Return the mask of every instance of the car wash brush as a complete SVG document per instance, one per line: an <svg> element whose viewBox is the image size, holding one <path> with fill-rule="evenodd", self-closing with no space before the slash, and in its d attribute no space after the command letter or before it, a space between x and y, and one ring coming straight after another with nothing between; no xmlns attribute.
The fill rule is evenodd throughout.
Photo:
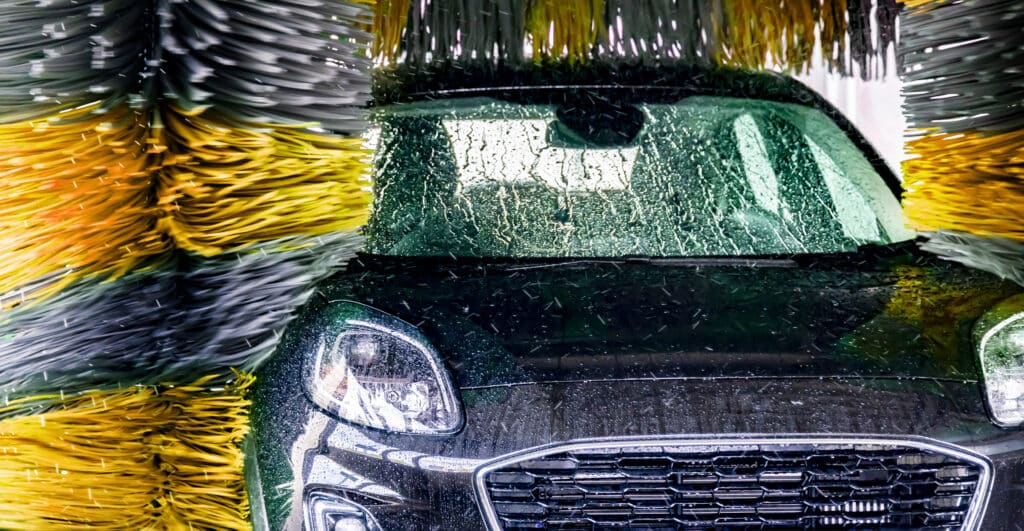
<svg viewBox="0 0 1024 531"><path fill-rule="evenodd" d="M295 311L314 291L316 282L347 261L361 244L361 238L353 233L342 232L315 238L288 238L208 258L181 252L158 269L131 273L114 282L91 280L73 284L42 303L0 313L0 398L96 387L116 387L186 381L198 373L212 373L231 367L253 370L272 352Z"/></svg>
<svg viewBox="0 0 1024 531"><path fill-rule="evenodd" d="M207 256L289 236L313 236L354 229L363 222L369 202L366 173L367 154L359 137L365 125L364 107L369 97L369 33L360 28L370 26L372 14L365 6L348 2L331 2L311 7L308 2L170 2L161 5L160 49L165 73L161 80L167 104L162 107L157 125L168 146L167 163L160 173L159 200L166 215L160 224L181 248Z"/></svg>
<svg viewBox="0 0 1024 531"><path fill-rule="evenodd" d="M58 2L45 6L33 1L0 1L0 135L0 310L49 296L78 279L93 277L113 278L144 265L168 249L167 240L155 232L156 213L151 204L153 189L147 110L131 104L140 80L148 45L145 30L148 11L145 2L117 1Z"/></svg>
<svg viewBox="0 0 1024 531"><path fill-rule="evenodd" d="M827 66L841 73L871 77L884 69L886 55L894 42L899 6L894 0L829 2L722 0L700 1L659 0L640 2L620 0L541 0L530 2L511 0L487 0L427 1L387 0L376 3L374 53L380 65L471 62L513 65L524 62L583 61L700 63L756 69L778 66L797 72L807 69L815 55L816 45Z"/></svg>
<svg viewBox="0 0 1024 531"><path fill-rule="evenodd" d="M122 389L39 395L12 401L0 409L0 527L11 530L66 529L250 529L242 470L241 442L247 432L248 401L244 396L253 379L249 376L235 375L223 383L224 378L209 376L184 385L133 386Z"/></svg>
<svg viewBox="0 0 1024 531"><path fill-rule="evenodd" d="M252 379L230 376L225 367L254 367L273 350L280 332L320 279L346 260L359 240L354 235L369 202L362 133L369 80L370 8L355 2L205 2L98 0L44 5L34 2L0 2L0 102L0 187L0 229L5 248L0 266L0 364L0 385L6 404L0 417L0 528L102 528L243 529L249 527L239 444L246 428L247 402L241 393ZM199 374L219 374L189 384Z"/></svg>
<svg viewBox="0 0 1024 531"><path fill-rule="evenodd" d="M901 32L901 56L905 81L905 110L911 129L907 149L909 159L904 163L905 209L913 227L927 234L926 248L942 256L1024 283L1024 108L1024 74L1019 67L1024 58L1024 42L1019 29L1024 20L1024 4L1011 1L982 0L974 2L908 2Z"/></svg>
<svg viewBox="0 0 1024 531"><path fill-rule="evenodd" d="M11 61L41 61L34 71L42 81L19 81L18 76L0 77L6 101L21 103L16 114L0 116L0 170L3 176L0 215L3 257L0 261L0 303L15 313L0 313L6 348L1 354L11 369L0 380L9 389L82 383L146 381L172 377L169 367L187 367L190 359L207 368L249 366L240 347L228 354L203 343L205 327L185 330L198 314L226 326L219 334L248 331L239 338L270 349L268 342L314 283L353 251L353 231L364 221L369 203L366 151L360 138L369 91L369 57L371 10L357 3L337 2L313 8L302 2L179 2L135 3L99 1L48 16L46 8L22 1L0 7L49 39L24 39L40 50L11 53ZM51 69L75 73L64 88ZM251 314L270 308L274 322ZM261 301L238 314L244 301ZM106 282L137 271L122 283ZM76 55L57 61L63 50ZM236 312L218 318L227 306Z"/></svg>

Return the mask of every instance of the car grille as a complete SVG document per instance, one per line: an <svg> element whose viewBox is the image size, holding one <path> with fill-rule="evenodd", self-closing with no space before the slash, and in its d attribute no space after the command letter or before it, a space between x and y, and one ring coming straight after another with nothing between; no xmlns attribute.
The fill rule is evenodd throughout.
<svg viewBox="0 0 1024 531"><path fill-rule="evenodd" d="M930 445L831 443L806 442L796 443L654 446L632 444L636 446L571 445L542 455L530 454L517 461L502 463L483 469L476 479L494 527L506 529L536 528L577 529L622 528L657 529L732 529L869 528L960 529L969 519L975 495L984 490L989 467L978 458Z"/></svg>

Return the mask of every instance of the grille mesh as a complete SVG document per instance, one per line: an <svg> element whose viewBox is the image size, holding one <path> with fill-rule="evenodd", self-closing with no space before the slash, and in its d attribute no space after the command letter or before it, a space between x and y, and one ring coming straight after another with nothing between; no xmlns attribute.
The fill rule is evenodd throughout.
<svg viewBox="0 0 1024 531"><path fill-rule="evenodd" d="M564 451L501 466L486 473L482 482L498 520L505 529L539 528L574 529L623 528L656 529L702 529L743 528L774 529L870 528L959 529L964 522L983 473L981 465L956 456L925 449L896 445L789 445L624 447Z"/></svg>

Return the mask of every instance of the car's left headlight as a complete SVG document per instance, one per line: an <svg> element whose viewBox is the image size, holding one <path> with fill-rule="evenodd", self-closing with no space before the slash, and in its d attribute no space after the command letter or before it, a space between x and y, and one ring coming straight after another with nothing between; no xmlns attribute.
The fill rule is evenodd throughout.
<svg viewBox="0 0 1024 531"><path fill-rule="evenodd" d="M1024 425L1024 295L1019 295L1003 302L985 314L979 321L975 329L975 339L980 360L988 404L995 422L1002 427L1014 427Z"/></svg>
<svg viewBox="0 0 1024 531"><path fill-rule="evenodd" d="M461 427L463 416L449 375L435 350L421 332L412 325L385 313L362 304L347 301L329 304L326 308L317 335L315 351L309 353L305 378L308 392L314 403L344 420L366 426L394 432L422 434L446 434L455 432Z"/></svg>

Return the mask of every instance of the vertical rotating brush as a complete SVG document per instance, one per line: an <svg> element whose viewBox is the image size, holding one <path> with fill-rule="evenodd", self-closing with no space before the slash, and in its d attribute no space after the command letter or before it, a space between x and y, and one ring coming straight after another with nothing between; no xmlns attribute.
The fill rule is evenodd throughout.
<svg viewBox="0 0 1024 531"><path fill-rule="evenodd" d="M252 369L273 350L281 331L318 281L350 256L360 239L351 231L362 222L369 199L361 134L369 88L369 8L357 2L148 1L0 2L0 18L22 23L0 27L0 103L0 143L0 233L5 258L0 258L0 390L7 405L0 413L0 526L6 529L93 528L248 529L239 443L245 432L248 403L242 395L252 377L226 375L225 367Z"/></svg>
<svg viewBox="0 0 1024 531"><path fill-rule="evenodd" d="M41 300L80 279L91 277L116 277L144 265L168 250L167 240L155 231L156 211L152 209L152 160L147 132L148 109L131 105L138 90L148 43L141 28L150 13L145 2L110 0L40 2L21 0L0 0L0 175L0 322L4 309Z"/></svg>
<svg viewBox="0 0 1024 531"><path fill-rule="evenodd" d="M983 0L960 2L914 0L908 3L901 31L901 55L905 79L905 109L912 131L906 148L911 158L904 163L906 213L915 228L928 233L925 248L944 257L1024 283L1024 107L1024 73L1019 66L1024 60L1024 38L1019 29L1024 20L1024 3L1004 0Z"/></svg>
<svg viewBox="0 0 1024 531"><path fill-rule="evenodd" d="M364 5L339 1L311 8L307 2L161 2L156 9L135 9L136 2L87 2L80 22L112 36L72 33L77 38L118 44L101 46L96 56L152 50L149 59L108 58L122 70L89 71L107 62L80 64L84 81L112 74L136 79L133 94L113 93L93 102L93 93L78 96L86 104L53 110L59 117L0 125L0 138L19 147L0 151L4 195L0 195L0 246L0 302L11 311L0 312L0 360L8 369L0 377L0 390L10 393L84 385L150 383L231 367L252 368L274 348L275 338L317 281L352 255L360 240L353 232L365 219L369 196L362 132L369 89L369 32L373 13ZM11 13L42 26L61 24L44 16L46 9L34 7ZM159 46L145 43L146 28L159 26ZM141 271L113 284L105 280L134 270ZM136 31L112 25L115 14ZM60 44L73 51L87 45L76 42ZM48 57L59 53L47 47L36 55ZM64 94L59 87L45 85L48 94ZM153 101L132 109L124 101ZM124 90L128 82L109 86Z"/></svg>
<svg viewBox="0 0 1024 531"><path fill-rule="evenodd" d="M240 444L248 430L246 389L253 383L251 377L239 376L228 379L209 376L184 385L137 387L46 395L10 401L0 412L0 528L13 530L68 529L249 529L247 500L244 493Z"/></svg>
<svg viewBox="0 0 1024 531"><path fill-rule="evenodd" d="M313 2L297 0L266 2L223 0L200 2L165 0L160 3L163 100L157 130L167 147L158 185L160 226L181 251L180 304L173 322L179 323L178 354L172 365L183 371L192 366L253 368L274 349L279 332L312 291L313 284L352 255L359 241L353 231L365 221L370 199L366 152L362 135L369 92L370 48L372 11L362 3L346 1Z"/></svg>

